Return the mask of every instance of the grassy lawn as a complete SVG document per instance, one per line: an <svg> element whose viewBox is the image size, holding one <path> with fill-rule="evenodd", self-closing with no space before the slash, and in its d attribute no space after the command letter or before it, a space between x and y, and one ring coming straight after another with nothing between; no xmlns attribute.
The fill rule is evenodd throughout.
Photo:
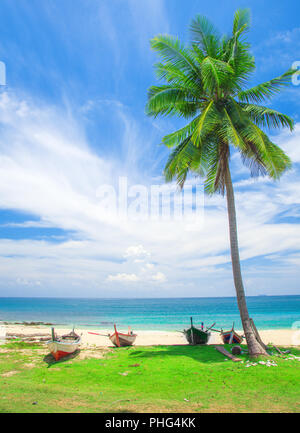
<svg viewBox="0 0 300 433"><path fill-rule="evenodd" d="M237 363L227 360L211 346L165 346L83 350L73 358L55 362L43 345L15 342L0 346L0 412L216 412L300 412L300 363L296 360L287 360L273 356L278 367L268 367L264 365L245 367L246 363ZM290 349L293 354L299 356L300 350ZM243 361L247 360L246 356L242 355Z"/></svg>

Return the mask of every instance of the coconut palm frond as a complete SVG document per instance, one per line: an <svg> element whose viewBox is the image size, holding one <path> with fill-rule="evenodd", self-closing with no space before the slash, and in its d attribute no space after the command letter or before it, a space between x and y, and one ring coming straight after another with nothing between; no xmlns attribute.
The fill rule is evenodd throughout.
<svg viewBox="0 0 300 433"><path fill-rule="evenodd" d="M201 116L198 116L192 120L189 124L178 130L174 132L163 137L162 142L164 144L168 147L172 147L176 146L187 138L192 136L193 132L194 132L200 117Z"/></svg>
<svg viewBox="0 0 300 433"><path fill-rule="evenodd" d="M220 36L218 32L212 23L204 16L199 15L194 19L193 19L190 27L191 39L192 44L196 44L205 56L217 57L219 52L220 46Z"/></svg>
<svg viewBox="0 0 300 433"><path fill-rule="evenodd" d="M166 165L164 171L165 178L167 182L174 181L172 180L176 179L178 185L182 188L186 179L186 177L190 169L191 163L195 164L195 160L196 161L200 162L201 158L201 150L195 147L191 141L191 137L187 137L184 141L177 146L170 154Z"/></svg>
<svg viewBox="0 0 300 433"><path fill-rule="evenodd" d="M294 124L289 116L262 105L261 101L268 99L290 83L291 75L296 71L290 70L278 77L246 90L246 85L255 67L255 62L250 50L250 45L243 39L250 26L250 10L243 9L236 12L233 23L232 34L221 38L214 26L202 16L197 16L191 23L191 46L185 46L176 38L160 34L150 42L162 59L156 66L157 77L164 82L163 85L150 87L148 95L147 114L155 117L159 115L178 116L189 119L189 123L182 128L164 137L162 143L169 147L173 148L165 172L167 179L175 179L182 187L189 172L202 175L206 173L205 190L210 194L214 192L224 193L225 169L230 153L230 146L234 146L240 153L242 161L250 169L251 175L266 174L275 179L279 178L282 173L290 167L290 161L283 151L271 141L261 128L288 128L292 131Z"/></svg>
<svg viewBox="0 0 300 433"><path fill-rule="evenodd" d="M174 66L172 63L158 63L154 65L156 73L157 78L162 81L166 81L169 84L184 87L197 99L199 95L203 90L200 75L198 79L195 79L194 75L191 75L179 68Z"/></svg>
<svg viewBox="0 0 300 433"><path fill-rule="evenodd" d="M206 57L202 63L201 70L201 74L203 86L206 91L211 95L216 94L214 93L220 94L220 89L225 86L226 89L226 84L229 82L231 77L233 76L234 72L229 64L220 60L209 57Z"/></svg>
<svg viewBox="0 0 300 433"><path fill-rule="evenodd" d="M185 117L189 117L196 114L197 110L199 109L199 105L188 89L177 85L164 85L160 86L151 86L148 93L148 102L146 108L146 113L151 116L166 115L176 115Z"/></svg>
<svg viewBox="0 0 300 433"><path fill-rule="evenodd" d="M244 111L244 112L248 114L252 121L257 125L261 127L275 128L288 127L292 131L294 127L294 121L288 116L277 111L278 110L271 109L267 107L262 106L253 104L240 103L240 105Z"/></svg>
<svg viewBox="0 0 300 433"><path fill-rule="evenodd" d="M257 125L250 121L249 122L249 126L242 131L246 141L251 142L255 147L257 153L269 176L274 179L278 179L283 173L291 167L291 162L289 158L280 147L273 143L271 141L268 137Z"/></svg>
<svg viewBox="0 0 300 433"><path fill-rule="evenodd" d="M211 195L217 192L224 195L225 191L225 173L227 169L227 163L229 156L229 146L225 143L219 142L217 145L215 142L215 145L211 150L209 154L208 161L208 169L204 184L204 189L207 194Z"/></svg>
<svg viewBox="0 0 300 433"><path fill-rule="evenodd" d="M206 103L206 107L202 109L201 115L198 118L194 131L192 135L192 140L195 145L199 147L207 138L217 127L217 126L221 121L222 117L220 112L217 108L213 100L208 103Z"/></svg>
<svg viewBox="0 0 300 433"><path fill-rule="evenodd" d="M183 46L177 38L166 35L158 35L150 41L151 47L162 57L164 61L170 63L186 72L191 73L198 74L198 70L196 65L194 63L192 56L190 56L188 49Z"/></svg>
<svg viewBox="0 0 300 433"><path fill-rule="evenodd" d="M252 103L250 102L259 103L270 98L276 94L279 93L282 88L291 84L291 75L296 71L290 69L279 77L275 78L246 90L241 91L237 95L240 101L243 102Z"/></svg>
<svg viewBox="0 0 300 433"><path fill-rule="evenodd" d="M246 8L244 9L239 9L235 12L234 17L233 25L233 29L232 31L233 35L240 35L242 31L243 32L249 30L250 27L251 15L250 9Z"/></svg>

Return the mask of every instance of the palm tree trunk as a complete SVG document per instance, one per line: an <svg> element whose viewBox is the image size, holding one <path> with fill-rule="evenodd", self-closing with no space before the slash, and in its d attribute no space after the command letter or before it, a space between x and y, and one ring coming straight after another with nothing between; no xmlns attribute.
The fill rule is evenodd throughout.
<svg viewBox="0 0 300 433"><path fill-rule="evenodd" d="M236 291L238 307L240 312L241 319L249 351L249 355L254 356L263 355L267 355L266 350L258 343L251 325L247 306L241 272L239 253L238 243L237 228L236 215L234 194L230 171L228 164L225 174L225 180L227 204L230 237L231 253L232 265L234 281Z"/></svg>

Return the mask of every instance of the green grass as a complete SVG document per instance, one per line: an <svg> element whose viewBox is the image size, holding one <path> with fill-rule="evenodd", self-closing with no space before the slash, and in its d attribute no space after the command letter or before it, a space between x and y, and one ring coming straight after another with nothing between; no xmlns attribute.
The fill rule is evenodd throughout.
<svg viewBox="0 0 300 433"><path fill-rule="evenodd" d="M299 412L300 363L296 360L286 360L273 356L279 366L275 367L258 366L246 368L245 364L228 361L211 346L172 346L138 347L115 349L108 351L94 350L92 355L99 355L99 359L95 358L83 359L84 350L76 357L55 363L42 345L16 342L0 347L0 412L217 412ZM299 356L300 350L291 349L292 353ZM243 354L243 361L248 358Z"/></svg>

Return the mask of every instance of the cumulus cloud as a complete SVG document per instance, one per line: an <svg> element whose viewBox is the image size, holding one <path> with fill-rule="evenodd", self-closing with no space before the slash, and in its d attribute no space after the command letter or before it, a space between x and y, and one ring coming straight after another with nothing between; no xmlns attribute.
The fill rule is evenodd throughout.
<svg viewBox="0 0 300 433"><path fill-rule="evenodd" d="M129 246L126 250L124 256L125 257L133 257L146 256L150 254L143 246L144 245L137 245L133 246Z"/></svg>

